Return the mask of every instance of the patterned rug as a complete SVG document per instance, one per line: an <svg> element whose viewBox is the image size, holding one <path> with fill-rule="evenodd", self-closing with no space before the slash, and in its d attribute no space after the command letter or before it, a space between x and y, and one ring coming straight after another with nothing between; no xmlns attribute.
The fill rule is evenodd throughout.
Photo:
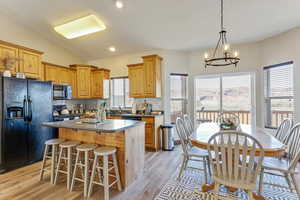
<svg viewBox="0 0 300 200"><path fill-rule="evenodd" d="M155 200L206 200L229 199L227 198L217 198L210 192L206 193L199 190L204 181L203 173L199 171L193 170L186 170L182 177L181 181L176 180L178 173L168 181L160 192L155 198ZM276 187L268 185L264 185L263 191L263 195L266 199L271 200L298 200L296 193L284 188ZM220 187L221 195L233 197L244 200L248 199L246 194L242 191L238 191L234 193L229 193L225 187ZM284 178L271 176L269 175L265 175L264 180L265 182L281 184L287 186L286 182Z"/></svg>

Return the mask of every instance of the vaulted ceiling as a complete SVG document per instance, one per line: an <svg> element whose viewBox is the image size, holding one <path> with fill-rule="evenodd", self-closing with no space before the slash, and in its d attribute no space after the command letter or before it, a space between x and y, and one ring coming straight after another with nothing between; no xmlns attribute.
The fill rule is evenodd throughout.
<svg viewBox="0 0 300 200"><path fill-rule="evenodd" d="M2 0L0 3L0 8L13 17L25 26L39 33L49 40L67 49L85 60L90 60L97 59L109 56L154 49L184 50L189 51L214 46L218 35L220 20L220 0L124 0L125 7L121 10L116 8L113 0ZM300 0L224 0L225 12L225 26L229 32L227 37L231 43L249 42L260 40L285 31L300 25ZM64 38L53 30L53 26L93 13L97 15L108 26L105 31L70 40ZM108 46L115 46L118 50L114 53L108 51Z"/></svg>

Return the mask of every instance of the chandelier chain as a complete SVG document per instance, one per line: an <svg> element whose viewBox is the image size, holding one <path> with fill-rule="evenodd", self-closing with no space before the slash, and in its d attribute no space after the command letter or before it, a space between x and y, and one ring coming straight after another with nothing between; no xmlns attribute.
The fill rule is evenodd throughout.
<svg viewBox="0 0 300 200"><path fill-rule="evenodd" d="M223 0L221 0L221 31L224 31L224 27L223 16L224 11L223 6Z"/></svg>

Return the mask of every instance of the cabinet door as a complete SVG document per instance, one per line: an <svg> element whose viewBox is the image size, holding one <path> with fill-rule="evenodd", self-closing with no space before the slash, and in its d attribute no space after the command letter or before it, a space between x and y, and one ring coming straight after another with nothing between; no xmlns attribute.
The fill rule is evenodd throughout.
<svg viewBox="0 0 300 200"><path fill-rule="evenodd" d="M88 67L77 67L76 78L77 76L77 96L80 98L89 98L91 96L90 93L90 85L91 73L91 69Z"/></svg>
<svg viewBox="0 0 300 200"><path fill-rule="evenodd" d="M29 51L24 50L20 50L19 53L21 61L20 62L20 71L25 73L27 77L34 78L40 78L41 57L40 55Z"/></svg>
<svg viewBox="0 0 300 200"><path fill-rule="evenodd" d="M7 62L11 62L11 71L14 75L18 69L19 61L13 61L13 60L14 59L18 59L19 58L18 49L13 47L8 46L0 44L0 70L2 73L5 69L5 66ZM9 59L13 59L12 60L8 60Z"/></svg>
<svg viewBox="0 0 300 200"><path fill-rule="evenodd" d="M59 72L60 72L59 76L60 82L60 84L65 85L71 85L72 83L71 74L70 70L66 68L67 69L63 68L60 68Z"/></svg>
<svg viewBox="0 0 300 200"><path fill-rule="evenodd" d="M46 63L45 68L45 81L51 81L55 84L59 84L59 68L54 66L48 65Z"/></svg>
<svg viewBox="0 0 300 200"><path fill-rule="evenodd" d="M76 70L70 70L71 81L72 91L72 96L73 98L77 98L78 97L77 94L77 83Z"/></svg>
<svg viewBox="0 0 300 200"><path fill-rule="evenodd" d="M153 124L146 124L145 129L145 144L149 147L153 147L153 146L155 142L154 133L154 129Z"/></svg>
<svg viewBox="0 0 300 200"><path fill-rule="evenodd" d="M156 88L155 81L155 60L151 59L145 59L144 62L144 93L145 97L155 97L155 86Z"/></svg>
<svg viewBox="0 0 300 200"><path fill-rule="evenodd" d="M144 96L144 72L143 65L138 66L130 67L129 68L129 77L130 97L140 98Z"/></svg>
<svg viewBox="0 0 300 200"><path fill-rule="evenodd" d="M91 87L92 97L97 98L102 98L103 94L103 72L101 71L92 71L91 80Z"/></svg>

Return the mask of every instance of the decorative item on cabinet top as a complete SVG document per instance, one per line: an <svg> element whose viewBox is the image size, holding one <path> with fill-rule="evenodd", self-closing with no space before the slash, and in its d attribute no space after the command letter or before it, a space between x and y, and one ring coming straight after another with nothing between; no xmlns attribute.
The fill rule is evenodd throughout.
<svg viewBox="0 0 300 200"><path fill-rule="evenodd" d="M9 70L14 77L18 71L19 72L25 73L25 76L29 78L37 79L41 79L42 78L41 67L41 57L43 53L43 52L18 45L0 40L0 73L2 73L6 70Z"/></svg>
<svg viewBox="0 0 300 200"><path fill-rule="evenodd" d="M128 74L130 85L129 94L130 92L130 97L137 98L156 98L161 97L162 93L162 87L161 70L162 62L163 58L157 55L151 55L142 57L144 63L126 65L128 66Z"/></svg>

